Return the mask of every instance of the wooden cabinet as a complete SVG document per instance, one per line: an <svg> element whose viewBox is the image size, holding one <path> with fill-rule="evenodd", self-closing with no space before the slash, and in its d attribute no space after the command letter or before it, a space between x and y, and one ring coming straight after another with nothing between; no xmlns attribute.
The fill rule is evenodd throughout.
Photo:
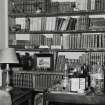
<svg viewBox="0 0 105 105"><path fill-rule="evenodd" d="M68 94L64 93L66 94L62 93L64 94L60 93L55 93L57 92L53 93L46 93L45 100L44 101L45 103L44 104L46 105L47 100L49 103L49 104L54 105L58 104L56 105L60 104L63 105L67 104L68 105L72 104L73 105L73 104L76 105L74 104L79 105L104 105L105 103L105 99L104 101L105 96L93 96L79 95Z"/></svg>

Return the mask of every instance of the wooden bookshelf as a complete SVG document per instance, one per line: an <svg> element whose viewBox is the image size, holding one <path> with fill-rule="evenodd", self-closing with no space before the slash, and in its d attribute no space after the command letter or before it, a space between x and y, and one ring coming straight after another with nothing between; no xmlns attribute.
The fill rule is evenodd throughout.
<svg viewBox="0 0 105 105"><path fill-rule="evenodd" d="M92 61L96 60L96 61L100 60L101 64L105 63L105 36L105 30L104 25L105 19L100 19L101 21L100 27L98 27L98 23L90 18L92 16L98 15L100 16L105 14L105 7L98 6L94 4L95 5L94 9L89 9L85 10L86 8L83 11L80 7L81 10L76 10L75 11L73 6L73 8L70 8L74 10L66 9L69 11L63 10L65 11L54 10L56 9L57 5L54 7L49 8L52 5L50 0L46 0L43 2L45 7L41 8L45 10L38 13L35 7L34 9L36 10L32 11L31 12L32 7L28 7L27 5L31 5L31 3L33 7L34 2L29 2L29 4L28 4L24 2L26 0L23 0L22 3L18 3L16 4L18 8L16 8L22 10L20 11L14 11L16 12L10 11L8 12L8 16L11 21L9 21L9 29L8 34L9 32L9 39L10 37L9 41L7 41L11 43L7 44L15 48L18 53L18 51L23 52L49 52L53 53L54 57L54 63L56 67L57 63L61 68L61 69L65 69L63 67L66 61L66 59L63 55L59 57L58 53L61 52L84 52L89 55L88 56L90 65ZM63 74L64 70L58 70L59 68L54 67L55 72L58 74L51 72L51 74L47 72L48 79L52 75L56 75ZM25 43L24 39L22 39L20 41L16 39L16 35L19 35L19 33L21 38L21 34L25 36L27 34L29 34L29 38ZM42 77L38 78L39 80L35 83L40 87L33 87L37 90L42 90L49 87L49 86L42 87L42 85L38 85L37 83L43 81L41 81ZM42 75L46 75L46 72L40 72L36 71L36 75L34 72L28 73L36 76ZM77 59L79 60L75 62L70 61L70 63L77 63L79 62L78 61L82 59L86 61L85 57L88 57L83 54ZM57 45L61 47L61 49L51 49L51 45ZM40 45L46 45L50 48L48 49L39 49ZM16 18L22 18L24 19L22 23L21 25L21 21L21 20L16 23ZM28 84L28 88L33 88L32 84ZM50 38L45 36L46 34L49 35L54 35ZM18 27L17 31L16 29L16 25L20 25L21 28ZM58 40L56 36L53 36L55 35L59 36ZM60 62L57 60L61 60L60 65L58 63ZM63 17L69 17L67 18L61 19ZM65 19L66 23L64 24L63 24ZM87 63L81 61L80 63ZM50 11L50 10L52 8L55 9ZM27 9L24 12L23 9ZM64 25L63 29L61 25ZM27 70L25 74L28 74ZM49 18L54 18L52 19L47 19ZM61 18L59 19L57 21L57 18ZM63 4L61 9L62 10L63 6ZM90 23L94 23L95 24L90 24ZM98 52L100 53L98 55L97 51ZM23 6L27 6L26 8ZM66 37L64 36L69 35ZM46 81L49 82L50 84L50 81ZM36 20L33 19L37 18L36 19ZM19 83L15 84L18 85L18 84ZM21 8L18 7L20 6ZM89 57L92 56L94 57ZM22 86L21 82L20 83Z"/></svg>

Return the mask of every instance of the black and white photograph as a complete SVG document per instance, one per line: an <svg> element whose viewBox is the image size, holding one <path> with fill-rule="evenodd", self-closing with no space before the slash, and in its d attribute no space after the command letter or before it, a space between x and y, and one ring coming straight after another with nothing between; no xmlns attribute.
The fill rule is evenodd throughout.
<svg viewBox="0 0 105 105"><path fill-rule="evenodd" d="M0 0L0 105L105 105L105 0Z"/></svg>

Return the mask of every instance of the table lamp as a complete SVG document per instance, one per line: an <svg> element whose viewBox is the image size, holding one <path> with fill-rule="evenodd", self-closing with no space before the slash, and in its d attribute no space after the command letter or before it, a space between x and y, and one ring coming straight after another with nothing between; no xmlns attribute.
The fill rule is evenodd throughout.
<svg viewBox="0 0 105 105"><path fill-rule="evenodd" d="M14 48L3 48L5 49L1 49L0 52L0 64L6 64L6 86L5 87L6 91L8 91L12 89L11 85L10 87L9 85L10 81L9 74L9 64L12 64L19 63L18 58L17 60L16 52Z"/></svg>

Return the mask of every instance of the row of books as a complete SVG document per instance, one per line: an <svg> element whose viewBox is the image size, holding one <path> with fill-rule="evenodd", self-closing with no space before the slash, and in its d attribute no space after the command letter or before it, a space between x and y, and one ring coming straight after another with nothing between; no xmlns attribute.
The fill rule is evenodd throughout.
<svg viewBox="0 0 105 105"><path fill-rule="evenodd" d="M47 12L52 13L50 12L62 13L74 11L89 10L105 10L105 1L103 0L82 0L66 1L52 1L51 3L51 0L42 0L38 1L34 0L15 0L17 1L13 1L9 3L9 7L10 7L9 11L13 13L35 13L33 14L38 13L43 13Z"/></svg>
<svg viewBox="0 0 105 105"><path fill-rule="evenodd" d="M91 65L97 64L98 62L102 65L105 65L105 52L89 52L85 54L84 53L81 57L80 55L80 59L79 57L80 61L80 62L84 63L83 62L88 64Z"/></svg>
<svg viewBox="0 0 105 105"><path fill-rule="evenodd" d="M59 55L57 59L56 67L55 71L60 72L64 72L65 64L66 63L68 63L68 69L72 70L77 67L79 66L79 67L83 65L84 64L89 65L89 69L91 72L92 67L91 69L92 65L93 65L98 63L98 61L100 65L104 66L105 64L105 52L89 52L87 53L82 54L78 57L80 58L75 59L71 59L64 56L66 55Z"/></svg>
<svg viewBox="0 0 105 105"><path fill-rule="evenodd" d="M49 74L45 73L47 74L44 73L44 75L42 70L42 73L38 74L40 73L30 73L20 72L14 73L13 78L13 83L14 87L28 88L32 88L38 90L42 90L50 87L54 84L57 84L55 83L63 78L62 75L57 75L49 73L51 74Z"/></svg>
<svg viewBox="0 0 105 105"><path fill-rule="evenodd" d="M37 0L39 1L35 0L12 0L14 1L9 1L9 12L12 13L37 13L38 10L41 9L41 12L45 12L46 10L46 2L45 1L47 0Z"/></svg>
<svg viewBox="0 0 105 105"><path fill-rule="evenodd" d="M103 0L76 0L77 8L80 10L105 10L105 1Z"/></svg>
<svg viewBox="0 0 105 105"><path fill-rule="evenodd" d="M14 73L13 76L13 86L15 87L28 88L33 88L33 81L32 83L33 78L31 73L23 73L22 75L19 73Z"/></svg>
<svg viewBox="0 0 105 105"><path fill-rule="evenodd" d="M89 53L88 56L88 60L89 64L97 64L98 62L102 65L105 65L105 53L103 52L91 52L93 53Z"/></svg>
<svg viewBox="0 0 105 105"><path fill-rule="evenodd" d="M83 49L94 49L101 48L105 48L105 34L103 33L84 33L82 34L67 34L63 35L63 48L66 49L80 49L78 48Z"/></svg>
<svg viewBox="0 0 105 105"><path fill-rule="evenodd" d="M29 39L27 40L26 38L27 34L22 34L24 35L17 34L18 37L15 37L14 39L10 37L9 36L10 40L9 38L9 45L11 46L15 46L13 47L18 48L23 49L21 48L26 49L36 49L40 47L41 45L44 46L48 46L50 49L52 45L55 46L61 46L61 35L59 34L53 34L55 35L51 34L50 35L44 34L46 35L38 34L31 34L29 35ZM14 35L9 35L12 36Z"/></svg>
<svg viewBox="0 0 105 105"><path fill-rule="evenodd" d="M28 49L28 48L31 49L39 48L41 45L44 46L49 46L47 47L52 49L53 48L52 46L58 47L56 46L62 46L58 49L64 48L62 49L98 49L105 48L105 33L81 33L83 34L79 33L81 34L63 34L63 36L62 36L59 34L42 34L44 35L40 34L31 34L30 33L29 38L27 41L25 38L21 40L17 39L18 38L12 39L10 39L9 44L10 45L15 46L13 47ZM20 35L20 37L21 37L20 33L18 36ZM23 34L24 36L26 35L24 34Z"/></svg>
<svg viewBox="0 0 105 105"><path fill-rule="evenodd" d="M20 30L25 31L61 31L76 30L74 31L81 30L105 30L105 19L101 17L99 18L95 17L95 16L92 18L90 18L87 14L86 16L82 16L74 17L68 16L52 17L36 17L32 18L34 17L24 18L16 18L15 20L15 24L9 27L13 28L11 27L15 28L12 26L20 25L21 29L16 31L22 31Z"/></svg>
<svg viewBox="0 0 105 105"><path fill-rule="evenodd" d="M81 60L79 58L75 59L72 58L72 59L65 57L65 55L59 55L57 58L56 67L55 71L59 72L63 72L64 74L65 66L66 62L68 65L67 69L68 67L68 71L69 73L71 69L72 71L77 65L81 65L85 62L79 62L82 61L83 57ZM82 57L82 56L81 55L81 57Z"/></svg>
<svg viewBox="0 0 105 105"><path fill-rule="evenodd" d="M51 0L38 0L40 1L32 0L20 0L22 1L15 0L17 1L13 1L9 3L9 8L10 6L9 12L12 13L34 13L32 14L42 13L49 12L47 13L54 12L58 12L56 13L61 12L68 12L73 11L75 6L75 2L51 2Z"/></svg>
<svg viewBox="0 0 105 105"><path fill-rule="evenodd" d="M74 11L81 11L86 10L84 11L93 10L105 10L105 1L103 0L75 0L71 1L73 3L75 4L71 6L75 7L71 10ZM54 2L58 3L58 2L63 4L63 3L67 2L65 3L69 3L70 1L66 0L67 1L63 0L59 1L60 0L51 0Z"/></svg>
<svg viewBox="0 0 105 105"><path fill-rule="evenodd" d="M32 86L36 89L45 89L51 87L55 84L56 84L56 82L62 79L62 75L48 74L42 74L39 76L34 75L33 78L34 85Z"/></svg>
<svg viewBox="0 0 105 105"><path fill-rule="evenodd" d="M61 55L60 54L57 58L56 67L55 71L63 72L64 71L66 59L65 56Z"/></svg>
<svg viewBox="0 0 105 105"><path fill-rule="evenodd" d="M63 54L58 53L58 54L54 59L54 64L55 68L54 66L54 71L59 72L64 72L65 67L65 63L68 63L69 68L72 69L78 66L80 66L84 64L86 64L90 66L91 68L91 65L97 64L98 61L101 65L105 65L105 52L86 52L88 53L84 52L79 52L81 53L76 52L75 54L73 53L68 52L69 53L67 54L66 54L67 52L63 53ZM32 76L31 74L26 76L25 77L25 73L24 72L22 76L19 76L20 80L22 79L24 82L24 78L26 81L26 82L31 81L32 77ZM36 56L35 58L34 54L29 53L31 54L30 56L32 59L33 65L32 69L28 69L31 70L35 70L36 72L36 67L35 67L36 65L36 61L35 63L36 59ZM49 71L43 68L41 69L37 69L37 71L42 72L47 72ZM20 81L19 85L24 85L25 87L25 84L28 86L31 87L32 85L33 84L29 84L27 85L27 83L23 82L25 83L21 83ZM20 64L22 61L23 53L21 54L20 52ZM15 77L17 77L18 79L18 74L17 76L15 74L14 77L15 78L14 81L15 81L16 78ZM28 78L28 80L26 79L25 78ZM19 84L17 83L16 83L17 85ZM25 62L27 62L26 60ZM25 68L24 70L26 70ZM38 74L37 76L39 76ZM21 66L22 68L22 65Z"/></svg>

